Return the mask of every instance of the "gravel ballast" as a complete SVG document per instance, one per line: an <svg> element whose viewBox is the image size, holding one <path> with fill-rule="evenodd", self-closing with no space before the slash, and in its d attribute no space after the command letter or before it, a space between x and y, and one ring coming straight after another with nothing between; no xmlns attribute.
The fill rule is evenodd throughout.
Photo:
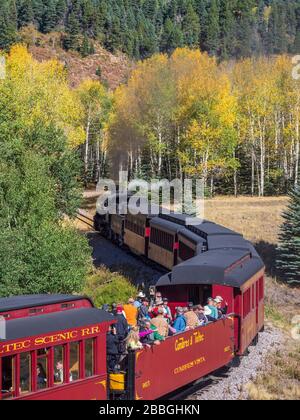
<svg viewBox="0 0 300 420"><path fill-rule="evenodd" d="M284 336L281 331L270 326L267 326L264 332L259 334L259 343L255 346L249 347L249 356L240 358L241 362L239 366L231 369L226 375L225 378L222 374L222 379L204 388L200 391L189 397L188 400L244 400L248 399L248 393L246 387L250 382L255 380L258 374L264 369L267 358L271 353L280 349L284 343Z"/></svg>

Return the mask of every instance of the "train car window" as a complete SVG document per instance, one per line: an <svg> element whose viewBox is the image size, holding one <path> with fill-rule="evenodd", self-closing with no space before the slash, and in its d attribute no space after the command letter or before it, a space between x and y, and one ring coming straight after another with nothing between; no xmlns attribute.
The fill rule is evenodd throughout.
<svg viewBox="0 0 300 420"><path fill-rule="evenodd" d="M58 347L54 347L54 385L60 385L64 383L64 365L65 367L64 358L64 347L62 346L56 346Z"/></svg>
<svg viewBox="0 0 300 420"><path fill-rule="evenodd" d="M174 239L173 235L167 233L155 228L151 228L151 237L150 241L155 245L159 246L173 253Z"/></svg>
<svg viewBox="0 0 300 420"><path fill-rule="evenodd" d="M78 342L74 343L70 343L70 361L69 370L70 380L71 382L80 379L79 357L80 353L80 347Z"/></svg>
<svg viewBox="0 0 300 420"><path fill-rule="evenodd" d="M243 296L243 317L246 318L247 316L251 311L251 289L250 289L246 291Z"/></svg>
<svg viewBox="0 0 300 420"><path fill-rule="evenodd" d="M31 353L27 352L29 353L22 353L20 356L20 393L23 394L30 393L31 391L31 382L32 384L31 375Z"/></svg>
<svg viewBox="0 0 300 420"><path fill-rule="evenodd" d="M47 388L48 384L48 370L49 350L47 349L39 349L37 353L37 370L36 375L37 373L37 389L40 390Z"/></svg>
<svg viewBox="0 0 300 420"><path fill-rule="evenodd" d="M252 288L252 309L255 309L256 305L255 296L255 285L253 285Z"/></svg>
<svg viewBox="0 0 300 420"><path fill-rule="evenodd" d="M264 298L264 278L262 277L259 281L259 301L262 301Z"/></svg>
<svg viewBox="0 0 300 420"><path fill-rule="evenodd" d="M29 315L38 315L44 312L44 309L42 308L37 308L29 310Z"/></svg>
<svg viewBox="0 0 300 420"><path fill-rule="evenodd" d="M142 237L144 237L145 230L145 226L143 222L143 221L138 219L133 216L128 215L126 219L125 225L126 229Z"/></svg>
<svg viewBox="0 0 300 420"><path fill-rule="evenodd" d="M13 397L15 392L15 379L14 381L15 373L15 357L10 356L8 357L3 357L1 360L2 369L1 378L1 399L8 399Z"/></svg>
<svg viewBox="0 0 300 420"><path fill-rule="evenodd" d="M195 255L195 251L184 243L180 241L179 244L179 258L184 261L186 261L194 257Z"/></svg>
<svg viewBox="0 0 300 420"><path fill-rule="evenodd" d="M94 376L94 341L93 339L89 339L85 341L85 377L88 378Z"/></svg>
<svg viewBox="0 0 300 420"><path fill-rule="evenodd" d="M61 307L61 309L66 310L75 308L75 304L73 303L69 304L65 303L67 304L62 304Z"/></svg>

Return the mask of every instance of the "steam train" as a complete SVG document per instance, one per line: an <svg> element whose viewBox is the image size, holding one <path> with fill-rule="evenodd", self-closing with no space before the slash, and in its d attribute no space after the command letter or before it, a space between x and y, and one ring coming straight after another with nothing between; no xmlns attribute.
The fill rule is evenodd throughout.
<svg viewBox="0 0 300 420"><path fill-rule="evenodd" d="M213 323L168 338L161 345L128 353L125 371L115 374L108 373L106 355L106 333L114 321L113 316L95 307L89 298L77 296L24 296L0 300L0 314L6 327L5 336L0 339L0 399L35 400L88 399L105 400L110 399L145 400L156 400L195 382L232 362L235 357L245 355L250 345L255 344L264 325L264 265L253 246L239 234L209 221L198 224L189 224L187 215L175 214L152 215L95 215L95 229L119 245L127 247L133 252L161 266L165 270L155 288L169 299L172 310L176 307L202 303L210 296L222 296L229 304L228 316Z"/></svg>

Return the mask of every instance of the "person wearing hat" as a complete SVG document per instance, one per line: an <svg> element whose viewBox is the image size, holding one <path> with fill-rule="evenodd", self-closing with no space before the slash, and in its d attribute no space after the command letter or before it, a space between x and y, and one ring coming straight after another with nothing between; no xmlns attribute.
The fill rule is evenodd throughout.
<svg viewBox="0 0 300 420"><path fill-rule="evenodd" d="M228 311L228 304L226 301L224 306L223 307L224 300L221 296L217 296L215 300L217 307L217 308L219 315L220 318L227 315Z"/></svg>
<svg viewBox="0 0 300 420"><path fill-rule="evenodd" d="M207 324L208 322L207 316L205 314L205 310L203 306L202 305L198 305L195 309L195 312L199 320L200 324L200 326L203 326Z"/></svg>
<svg viewBox="0 0 300 420"><path fill-rule="evenodd" d="M119 347L118 349L119 342L115 325L111 325L109 331L106 341L107 343L107 357L108 367L110 372L114 372L116 368L118 362L119 356Z"/></svg>
<svg viewBox="0 0 300 420"><path fill-rule="evenodd" d="M207 302L207 307L206 305L205 309L209 309L211 312L211 313L210 317L214 319L214 320L218 320L219 316L218 310L217 309L215 300L213 298L209 298Z"/></svg>
<svg viewBox="0 0 300 420"><path fill-rule="evenodd" d="M216 322L217 320L212 316L213 314L212 310L207 306L205 306L204 309L204 315L207 320L207 323L212 322Z"/></svg>
<svg viewBox="0 0 300 420"><path fill-rule="evenodd" d="M125 314L129 327L131 327L132 328L137 326L138 310L135 306L134 304L135 300L132 298L130 298L127 305L124 305L124 310Z"/></svg>
<svg viewBox="0 0 300 420"><path fill-rule="evenodd" d="M158 300L160 299L156 300L155 305L151 310L150 313L152 319L157 317L158 315L159 309L163 309L164 312L164 303L162 299Z"/></svg>
<svg viewBox="0 0 300 420"><path fill-rule="evenodd" d="M141 307L140 305L138 317L139 321L140 322L146 319L149 320L151 319L149 313L149 306L150 302L149 301L146 297L142 299Z"/></svg>
<svg viewBox="0 0 300 420"><path fill-rule="evenodd" d="M165 313L165 316L169 323L172 323L173 318L171 310L169 306L169 302L167 298L164 298L163 301L163 305Z"/></svg>
<svg viewBox="0 0 300 420"><path fill-rule="evenodd" d="M129 329L128 327L128 323L124 315L123 309L123 305L117 305L116 308L116 313L115 317L117 322L115 326L116 326L117 337L119 342L119 353L122 354L125 352L125 347L124 340L127 338Z"/></svg>
<svg viewBox="0 0 300 420"><path fill-rule="evenodd" d="M177 333L181 333L186 331L187 325L186 320L184 316L184 312L182 307L178 307L177 310L177 314L173 327L176 332Z"/></svg>
<svg viewBox="0 0 300 420"><path fill-rule="evenodd" d="M142 298L143 300L146 296L143 292L139 292L139 293L135 302L134 301L134 305L138 310L141 307L142 303Z"/></svg>
<svg viewBox="0 0 300 420"><path fill-rule="evenodd" d="M157 330L158 334L164 338L167 338L169 334L169 325L164 315L164 311L163 307L159 307L157 316L152 320L152 325L157 328Z"/></svg>
<svg viewBox="0 0 300 420"><path fill-rule="evenodd" d="M194 329L200 326L200 322L198 317L194 310L193 304L190 304L188 308L189 310L184 315L186 320L187 328L192 329Z"/></svg>

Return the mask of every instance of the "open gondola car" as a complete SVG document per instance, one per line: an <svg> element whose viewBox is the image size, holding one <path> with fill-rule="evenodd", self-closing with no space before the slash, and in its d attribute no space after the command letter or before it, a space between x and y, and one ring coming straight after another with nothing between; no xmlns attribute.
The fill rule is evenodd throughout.
<svg viewBox="0 0 300 420"><path fill-rule="evenodd" d="M221 254L216 250L205 252L173 268L172 272L162 277L158 282L157 287L170 301L183 302L204 303L209 296L222 296L228 304L228 313L235 313L235 352L240 355L244 354L248 347L257 336L258 332L263 328L264 322L264 264L253 247L249 243L248 250L224 248Z"/></svg>
<svg viewBox="0 0 300 420"><path fill-rule="evenodd" d="M0 314L6 321L6 338L0 340L0 399L41 400L68 400L92 399L103 400L107 399L106 335L109 327L114 321L111 315L103 311L96 309L88 298L72 296L51 296L38 295L36 296L23 296L14 298L0 299Z"/></svg>

